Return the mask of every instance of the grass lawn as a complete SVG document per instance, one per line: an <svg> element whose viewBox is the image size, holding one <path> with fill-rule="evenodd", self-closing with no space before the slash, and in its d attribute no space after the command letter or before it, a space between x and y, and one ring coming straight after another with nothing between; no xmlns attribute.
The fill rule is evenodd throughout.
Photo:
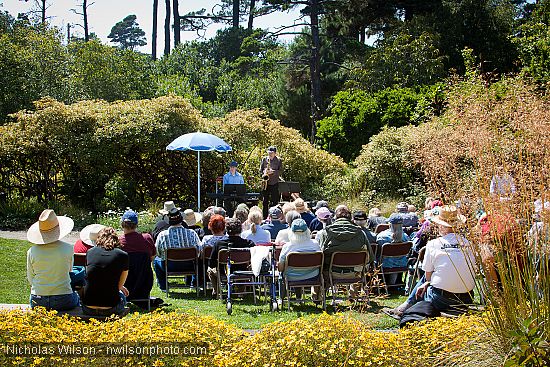
<svg viewBox="0 0 550 367"><path fill-rule="evenodd" d="M225 305L218 300L208 299L201 294L198 299L194 290L188 289L177 289L170 299L155 284L152 291L152 295L163 299L168 305L161 308L167 311L180 311L197 313L201 315L208 315L235 325L244 329L260 329L262 325L276 321L286 321L302 317L313 317L322 313L321 307L317 307L311 302L301 305L294 305L290 311L269 312L269 305L261 301L255 306L252 299L236 300L233 304L233 312L231 316L227 315ZM26 252L30 245L27 241L23 241L0 239L0 303L28 303L29 299L30 288L26 278ZM397 321L380 312L381 307L393 307L403 302L404 296L391 296L371 299L370 305L354 306L346 302L335 310L327 303L327 312L343 314L364 321L376 329L385 329L397 327Z"/></svg>

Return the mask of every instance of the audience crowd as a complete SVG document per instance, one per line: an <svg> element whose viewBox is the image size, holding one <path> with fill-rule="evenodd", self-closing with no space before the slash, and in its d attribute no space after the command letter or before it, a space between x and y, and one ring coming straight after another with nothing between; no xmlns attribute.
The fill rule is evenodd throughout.
<svg viewBox="0 0 550 367"><path fill-rule="evenodd" d="M153 286L153 270L159 290L166 291L166 272L189 271L194 268L194 263L166 261L167 249L195 247L199 255L209 247L209 258L205 259L206 275L212 284L214 298L220 295L220 277L225 276L225 267L218 264L220 250L230 248L250 248L274 244L280 251L277 267L283 276L301 281L319 277L319 269L291 269L286 264L288 254L296 252L323 252L325 261L323 272L327 271L332 253L368 251L368 267L389 273L384 278L385 284L404 291L408 268L422 273L416 284L411 284L408 299L400 306L385 311L388 315L403 320L414 319L415 315L431 316L450 311L462 312L473 300L475 261L472 248L463 229L466 220L479 220L480 238L490 241L492 224L500 218L481 212L465 212L465 204L445 205L437 198L427 198L423 212L418 216L416 207L405 202L399 202L387 219L378 208L372 208L367 212L359 210L353 212L344 204L331 209L326 201L321 200L312 205L300 198L269 209L265 219L259 207L239 203L230 219L222 207L209 207L201 214L189 209L183 211L171 201L166 201L158 214L158 220L151 234L138 232L138 214L128 209L119 220L122 234L117 235L115 229L98 224L89 224L80 233L80 238L73 246L62 240L73 228L73 221L48 209L41 213L38 221L29 228L27 235L29 241L34 244L27 252L27 276L31 286L30 305L65 311L81 304L83 313L91 315L123 314L127 301L147 299ZM550 203L537 202L535 210L537 216L527 237L535 244L542 236L548 237L548 229L543 222L543 213L550 208ZM482 258L485 275L497 282L498 276L491 264L493 257L488 244ZM382 257L381 249L410 242L410 252L406 255ZM73 253L87 254L85 268L73 266ZM185 282L198 287L205 281L199 272L198 278L189 276ZM319 286L311 290L313 300L319 300ZM234 270L247 270L246 266L236 265ZM362 289L351 287L355 294ZM342 273L356 270L343 268ZM392 269L402 269L398 272L388 272Z"/></svg>

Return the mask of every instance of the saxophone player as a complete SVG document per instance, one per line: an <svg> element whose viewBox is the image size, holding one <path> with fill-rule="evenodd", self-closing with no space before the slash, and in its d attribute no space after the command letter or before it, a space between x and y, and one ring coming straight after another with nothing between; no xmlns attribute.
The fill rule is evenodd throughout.
<svg viewBox="0 0 550 367"><path fill-rule="evenodd" d="M275 146L270 146L267 150L267 156L262 158L260 169L260 172L262 176L263 184L262 197L263 195L263 217L267 218L269 208L278 204L280 195L278 188L278 183L283 170L282 160L277 155L277 150Z"/></svg>

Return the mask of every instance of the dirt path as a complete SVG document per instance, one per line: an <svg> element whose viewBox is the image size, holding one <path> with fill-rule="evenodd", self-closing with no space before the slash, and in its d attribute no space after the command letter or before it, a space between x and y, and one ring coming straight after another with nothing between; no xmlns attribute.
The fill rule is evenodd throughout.
<svg viewBox="0 0 550 367"><path fill-rule="evenodd" d="M9 239L23 240L26 241L27 239L26 231L0 231L0 238ZM67 236L62 239L66 242L73 244L79 239L79 232L73 231Z"/></svg>

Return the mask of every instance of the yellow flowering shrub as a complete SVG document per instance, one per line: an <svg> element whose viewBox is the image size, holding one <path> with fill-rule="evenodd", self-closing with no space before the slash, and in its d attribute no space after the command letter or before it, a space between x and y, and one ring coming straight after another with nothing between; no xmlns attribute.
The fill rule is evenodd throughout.
<svg viewBox="0 0 550 367"><path fill-rule="evenodd" d="M393 366L432 366L436 360L443 360L452 352L457 350L475 338L484 328L480 318L472 317L463 317L456 319L439 319L418 324L397 332L374 331L359 321L341 316L330 316L325 314L314 320L304 318L288 322L271 324L249 339L244 339L236 343L231 350L219 350L215 359L216 366Z"/></svg>
<svg viewBox="0 0 550 367"><path fill-rule="evenodd" d="M87 323L75 318L57 316L56 311L48 312L43 310L29 312L19 311L0 311L0 365L41 366L165 366L211 366L213 356L218 349L227 349L246 335L242 330L207 316L199 316L173 312L169 313L155 312L144 315L135 314L109 322L100 322L93 320ZM69 349L59 354L57 348L74 345L79 347L101 345L122 346L120 345L151 347L172 345L172 352L162 356L150 354L129 350L121 351L114 357L114 352L109 355L84 349L82 355ZM11 345L41 345L38 343L55 344L51 353L36 353L21 355L16 351L1 349ZM196 351L197 355L184 355L184 346L189 346L188 352ZM180 347L177 354L173 352L176 345ZM196 347L207 347L201 353Z"/></svg>
<svg viewBox="0 0 550 367"><path fill-rule="evenodd" d="M109 322L98 322L94 320L86 323L75 318L59 317L56 313L39 310L30 312L18 311L0 311L0 365L5 366L175 366L385 366L424 366L461 365L460 352L476 341L476 337L485 330L481 317L465 316L455 319L441 319L420 323L399 331L377 331L370 329L368 324L343 316L322 315L314 318L302 318L288 322L276 322L268 325L258 333L252 336L235 327L207 316L200 316L174 312L155 312L144 315L135 314ZM117 354L39 353L18 355L12 351L6 352L6 345L74 345L78 346L119 345L152 345L164 344L206 347L205 352L190 356L181 354ZM466 353L464 358L472 358ZM451 357L454 364L448 363Z"/></svg>

